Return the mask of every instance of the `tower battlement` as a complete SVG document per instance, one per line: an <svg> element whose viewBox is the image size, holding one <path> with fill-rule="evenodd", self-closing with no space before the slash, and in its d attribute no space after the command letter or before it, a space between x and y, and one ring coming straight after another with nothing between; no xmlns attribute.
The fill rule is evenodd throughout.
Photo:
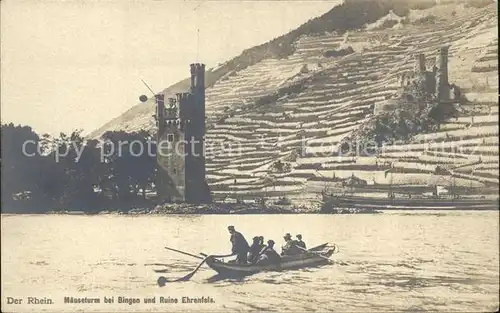
<svg viewBox="0 0 500 313"><path fill-rule="evenodd" d="M193 99L193 95L190 93L184 92L186 93L177 93L176 96L176 101L178 105L179 109L179 118L182 120L188 120L190 121L193 117L193 104L192 106Z"/></svg>
<svg viewBox="0 0 500 313"><path fill-rule="evenodd" d="M205 64L195 63L191 64L190 63L191 83L191 90L193 90L196 88L203 89L204 91L205 87L204 77L205 75Z"/></svg>
<svg viewBox="0 0 500 313"><path fill-rule="evenodd" d="M190 94L191 93L186 92L182 92L184 93L176 93L176 99L178 102L187 100L189 98Z"/></svg>

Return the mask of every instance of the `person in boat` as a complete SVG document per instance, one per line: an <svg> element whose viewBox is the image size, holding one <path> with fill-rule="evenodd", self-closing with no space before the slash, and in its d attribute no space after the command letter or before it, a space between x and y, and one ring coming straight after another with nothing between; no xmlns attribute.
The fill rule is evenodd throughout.
<svg viewBox="0 0 500 313"><path fill-rule="evenodd" d="M262 251L266 246L264 243L264 238L263 236L259 236L260 251Z"/></svg>
<svg viewBox="0 0 500 313"><path fill-rule="evenodd" d="M301 234L297 234L296 237L297 238L296 243L297 246L302 248L305 249L306 249L306 245L304 241L302 241L302 236Z"/></svg>
<svg viewBox="0 0 500 313"><path fill-rule="evenodd" d="M297 249L297 244L295 240L292 240L292 238L290 234L288 233L283 237L285 241L285 245L282 247L282 251L281 255L283 256L288 255L296 255L302 253L303 251L298 248Z"/></svg>
<svg viewBox="0 0 500 313"><path fill-rule="evenodd" d="M248 256L248 261L251 263L255 263L258 259L259 256L262 249L260 242L260 238L261 237L257 236L253 238L252 246L251 244L250 249Z"/></svg>
<svg viewBox="0 0 500 313"><path fill-rule="evenodd" d="M279 254L274 250L274 246L275 242L272 240L268 240L267 245L262 252L257 262L257 264L274 264L279 263L281 262L281 258Z"/></svg>
<svg viewBox="0 0 500 313"><path fill-rule="evenodd" d="M232 244L232 253L237 255L236 262L236 263L241 264L246 264L247 262L247 254L249 250L249 246L248 243L244 237L241 233L236 231L234 227L235 226L228 226L228 230L231 235L230 240Z"/></svg>

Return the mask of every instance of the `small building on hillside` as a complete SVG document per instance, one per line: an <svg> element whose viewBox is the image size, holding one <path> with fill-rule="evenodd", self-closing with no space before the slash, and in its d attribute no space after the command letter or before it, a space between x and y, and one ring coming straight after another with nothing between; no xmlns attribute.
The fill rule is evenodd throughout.
<svg viewBox="0 0 500 313"><path fill-rule="evenodd" d="M357 177L353 175L349 176L351 177L346 178L341 181L342 187L353 187L366 186L368 185L367 181Z"/></svg>

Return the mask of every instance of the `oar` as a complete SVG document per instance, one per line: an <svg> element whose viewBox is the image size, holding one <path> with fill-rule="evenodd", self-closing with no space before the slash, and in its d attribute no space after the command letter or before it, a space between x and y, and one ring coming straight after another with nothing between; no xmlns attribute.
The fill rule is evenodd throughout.
<svg viewBox="0 0 500 313"><path fill-rule="evenodd" d="M157 282L160 287L164 287L167 282L179 282L186 281L190 280L203 264L210 258L228 257L231 256L236 255L232 253L227 255L207 255L203 253L199 253L205 256L200 264L192 271L186 275L180 278L172 280L168 280L168 279L162 276L158 278ZM192 256L197 258L201 258L201 257L177 250L165 247L167 248L167 249Z"/></svg>
<svg viewBox="0 0 500 313"><path fill-rule="evenodd" d="M203 257L193 254L179 250L167 247L164 247L165 249L180 253L186 255L196 258L200 259L204 259ZM205 256L206 258L206 255Z"/></svg>
<svg viewBox="0 0 500 313"><path fill-rule="evenodd" d="M202 260L202 261L192 272L177 280L175 281L186 281L190 280L199 269L211 256L207 256L207 257Z"/></svg>
<svg viewBox="0 0 500 313"><path fill-rule="evenodd" d="M180 278L172 280L166 280L168 279L162 276L158 278L157 282L160 287L164 287L167 282L177 282L186 281L190 280L199 269L207 260L207 259L211 257L212 256L207 256L207 257L203 259L201 263L192 271L186 275Z"/></svg>
<svg viewBox="0 0 500 313"><path fill-rule="evenodd" d="M318 256L326 260L331 261L328 257L324 256L319 253L314 253L314 255ZM295 247L296 247L301 250L308 253L312 253L309 251L308 250L296 245Z"/></svg>
<svg viewBox="0 0 500 313"><path fill-rule="evenodd" d="M234 256L237 254L233 253L230 253L232 254L222 255L210 255L211 257L216 258L221 258ZM208 255L204 253L201 253L199 254L205 257L209 256Z"/></svg>
<svg viewBox="0 0 500 313"><path fill-rule="evenodd" d="M164 248L166 249L177 252L183 254L191 256L199 259L203 259L203 258L197 255L196 255L182 251L175 249L167 247ZM168 272L168 269L164 269L158 270L155 269L154 271L157 273L163 273ZM170 265L157 263L153 263L151 264L144 264L147 265L159 265L168 266ZM208 255L204 255L205 257Z"/></svg>

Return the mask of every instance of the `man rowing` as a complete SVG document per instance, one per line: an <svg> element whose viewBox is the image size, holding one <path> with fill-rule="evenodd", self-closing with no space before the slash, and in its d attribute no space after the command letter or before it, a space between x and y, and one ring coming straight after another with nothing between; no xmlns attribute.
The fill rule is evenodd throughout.
<svg viewBox="0 0 500 313"><path fill-rule="evenodd" d="M266 246L264 243L264 237L262 236L257 237L259 238L260 249L262 252L262 248L263 250Z"/></svg>
<svg viewBox="0 0 500 313"><path fill-rule="evenodd" d="M302 241L302 236L301 234L297 234L296 237L297 238L296 243L297 246L302 248L305 249L306 249L306 245L304 241Z"/></svg>
<svg viewBox="0 0 500 313"><path fill-rule="evenodd" d="M237 255L236 262L236 263L241 264L246 264L247 262L247 254L249 250L249 246L248 243L244 237L241 233L236 231L234 227L235 226L228 226L228 230L231 235L230 240L232 244L232 253Z"/></svg>
<svg viewBox="0 0 500 313"><path fill-rule="evenodd" d="M251 246L250 245L250 250L248 256L248 260L250 263L254 263L258 260L260 253L262 249L260 242L260 237L256 236L257 237L253 237L253 242Z"/></svg>
<svg viewBox="0 0 500 313"><path fill-rule="evenodd" d="M267 245L262 252L257 262L257 264L273 264L280 263L281 259L280 255L274 250L274 246L275 242L272 240L268 240Z"/></svg>
<svg viewBox="0 0 500 313"><path fill-rule="evenodd" d="M283 237L285 241L285 246L282 247L282 251L281 255L283 256L288 255L294 255L301 254L303 251L301 249L297 248L297 243L294 239L293 241L292 238L290 234L288 233L286 233L284 237Z"/></svg>

